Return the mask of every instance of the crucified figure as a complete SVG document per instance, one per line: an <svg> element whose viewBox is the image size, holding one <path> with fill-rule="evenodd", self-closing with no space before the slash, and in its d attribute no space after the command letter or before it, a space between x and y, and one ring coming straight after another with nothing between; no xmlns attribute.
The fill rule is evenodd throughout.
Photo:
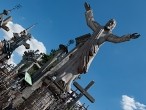
<svg viewBox="0 0 146 110"><path fill-rule="evenodd" d="M93 34L91 36L87 36L85 41L84 39L83 41L85 42L80 42L79 44L69 57L69 59L61 68L56 71L58 77L57 78L58 80L62 80L65 82L67 89L67 91L70 91L70 86L73 80L78 76L83 73L86 73L88 70L90 65L98 51L101 45L102 44L106 42L119 43L127 41L130 41L131 39L135 39L139 37L141 35L137 33L135 33L124 35L120 37L116 35L112 34L112 30L114 29L116 25L116 21L113 19L109 20L104 26L101 25L94 20L93 13L89 4L85 3L85 10L86 10L85 14L87 25L93 30ZM83 39L85 38L80 38Z"/></svg>

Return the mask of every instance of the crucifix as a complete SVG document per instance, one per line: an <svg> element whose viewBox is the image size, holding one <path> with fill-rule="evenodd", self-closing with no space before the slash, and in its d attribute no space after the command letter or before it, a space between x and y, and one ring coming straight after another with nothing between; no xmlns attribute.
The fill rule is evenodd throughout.
<svg viewBox="0 0 146 110"><path fill-rule="evenodd" d="M97 54L99 49L103 43L104 44L106 42L119 43L127 41L130 41L131 39L135 39L139 37L141 35L137 33L135 33L124 35L120 37L112 33L112 31L115 27L116 25L116 21L113 19L109 20L104 26L101 25L97 22L94 19L92 10L89 4L85 3L85 7L86 13L85 11L86 22L88 26L94 32L91 34L87 34L78 38L76 38L76 43L78 44L74 49L67 57L68 57L68 61L67 62L65 58L59 65L64 62L66 61L66 63L60 68L56 71L55 70L57 80L63 80L66 85L66 91L70 91L71 89L71 85L73 80L79 76L80 74L87 73L90 66L90 65Z"/></svg>
<svg viewBox="0 0 146 110"><path fill-rule="evenodd" d="M79 101L82 96L85 96L90 102L94 103L95 101L95 100L87 91L94 83L94 81L91 81L85 88L81 87L77 82L74 82L73 84L81 93L78 95L77 96L73 101L69 103L68 107L70 108L74 106L77 101Z"/></svg>

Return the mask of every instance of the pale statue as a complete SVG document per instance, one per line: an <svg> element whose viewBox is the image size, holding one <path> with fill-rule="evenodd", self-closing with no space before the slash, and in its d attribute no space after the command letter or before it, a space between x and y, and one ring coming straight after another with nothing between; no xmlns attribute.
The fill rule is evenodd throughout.
<svg viewBox="0 0 146 110"><path fill-rule="evenodd" d="M113 19L109 20L105 25L106 26L102 26L94 20L93 13L89 4L85 3L85 7L86 11L85 14L87 25L93 30L93 34L87 38L86 39L86 40L77 46L71 54L70 53L69 59L61 68L56 71L58 78L59 76L58 81L61 80L63 80L65 83L67 91L70 91L70 86L73 80L81 74L87 72L91 63L93 59L97 53L99 49L100 46L105 42L119 43L131 40L131 39L135 39L139 37L141 35L137 33L136 33L125 35L124 35L121 37L120 37L116 35L112 34L112 30L114 29L116 25L116 21Z"/></svg>

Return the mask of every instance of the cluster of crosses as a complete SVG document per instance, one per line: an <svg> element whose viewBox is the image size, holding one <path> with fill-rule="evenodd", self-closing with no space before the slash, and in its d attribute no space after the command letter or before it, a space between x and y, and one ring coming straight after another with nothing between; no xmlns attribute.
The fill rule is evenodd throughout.
<svg viewBox="0 0 146 110"><path fill-rule="evenodd" d="M11 84L11 88L15 90L21 92L20 98L25 100L26 98L22 96L27 94L27 98L31 95L33 91L31 91L28 85L22 85L25 83L21 83L24 81L32 87L34 91L43 85L43 83L50 85L51 90L53 91L55 96L62 98L66 102L68 102L67 108L70 109L79 101L82 96L84 96L94 104L95 100L87 91L94 83L94 81L92 81L84 88L79 85L75 80L83 74L87 73L91 63L98 52L101 45L106 42L119 43L127 41L138 38L141 34L136 33L125 35L121 37L113 34L112 31L116 25L116 21L113 19L110 20L103 26L94 20L93 12L89 4L85 2L84 6L86 11L85 16L88 27L94 32L76 38L76 44L75 48L68 52L68 46L74 42L71 39L67 45L60 44L58 49L48 56L42 53L38 54L39 50L33 51L25 51L22 59L20 63L9 72L11 74L7 76L6 81L12 81L7 85ZM30 49L30 45L26 41L31 39L31 34L27 31L35 25L32 26L26 29L19 33L13 33L13 37L9 40L4 40L0 42L0 69L3 70L5 66L7 69L7 62L11 57L11 55L15 49L22 45L24 45L26 49ZM12 17L8 15L12 10L20 8L20 5L19 5L9 10L4 10L0 15L0 27L6 31L10 30L8 26L7 27L8 22L12 20ZM71 88L72 81L75 87L80 91L80 95L75 92ZM31 92L23 92L27 88ZM7 106L12 108L12 103ZM72 98L69 103L66 99L69 99ZM35 70L31 69L33 68L38 68ZM19 88L17 87L19 84ZM86 108L84 107L84 109L88 109Z"/></svg>

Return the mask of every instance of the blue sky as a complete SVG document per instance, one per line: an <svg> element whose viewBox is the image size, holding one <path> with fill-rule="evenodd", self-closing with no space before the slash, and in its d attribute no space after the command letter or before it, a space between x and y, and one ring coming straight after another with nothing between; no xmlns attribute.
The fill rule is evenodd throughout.
<svg viewBox="0 0 146 110"><path fill-rule="evenodd" d="M113 32L115 34L120 36L131 33L137 32L141 34L140 38L123 43L119 44L113 44L107 42L101 46L99 52L92 63L88 73L81 78L78 82L84 87L92 80L96 81L94 85L89 91L96 100L95 104L91 104L87 99L83 98L82 101L86 102L86 105L90 105L89 110L146 110L146 106L144 109L140 109L140 106L146 105L146 46L146 28L145 30L146 22L146 16L145 12L146 8L146 0L91 0L86 0L91 6L93 10L95 19L97 21L103 26L110 18L115 18L117 22L117 25ZM38 24L35 28L31 30L32 35L37 39L42 42L43 42L49 53L51 49L57 48L60 43L66 44L68 40L73 39L81 35L92 32L86 25L84 13L85 13L84 4L85 0L62 0L64 1L55 0L0 0L0 10L12 8L14 6L18 4L22 5L21 9L13 11L11 14L13 17L13 22L21 25L24 27L28 27L32 24L37 22ZM131 105L131 109L127 107L124 108L121 103L123 97L128 101L128 97ZM132 107L132 104L135 105L135 107Z"/></svg>

